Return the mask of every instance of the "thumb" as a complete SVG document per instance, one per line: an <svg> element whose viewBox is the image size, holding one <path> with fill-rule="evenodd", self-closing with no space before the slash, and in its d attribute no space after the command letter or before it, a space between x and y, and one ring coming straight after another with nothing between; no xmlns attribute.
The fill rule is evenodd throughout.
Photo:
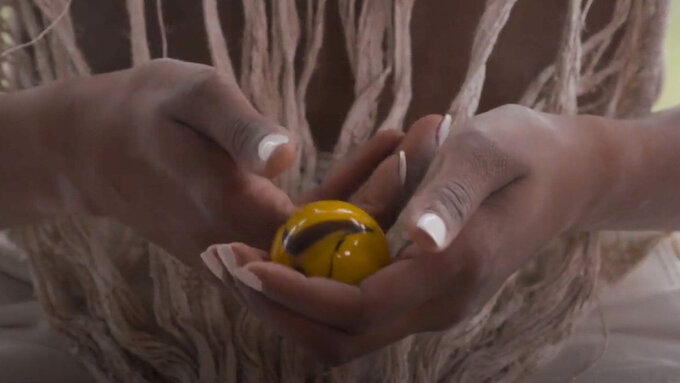
<svg viewBox="0 0 680 383"><path fill-rule="evenodd" d="M406 234L418 245L426 251L438 252L447 248L462 229L465 223L491 194L521 176L520 167L513 165L507 155L500 151L494 143L474 131L467 131L452 137L442 146L419 189L414 195L400 216L394 229L405 231L396 237L405 238Z"/></svg>
<svg viewBox="0 0 680 383"><path fill-rule="evenodd" d="M247 99L233 78L220 74L213 70L207 70L196 79L170 105L171 111L180 122L195 130L201 135L213 141L226 151L237 164L247 170L268 177L273 177L291 165L296 154L293 134L287 130L260 114Z"/></svg>
<svg viewBox="0 0 680 383"><path fill-rule="evenodd" d="M246 169L267 177L275 176L283 171L291 165L295 158L296 153L293 135L283 128L262 117L245 114L227 123L227 132L221 143L237 163Z"/></svg>

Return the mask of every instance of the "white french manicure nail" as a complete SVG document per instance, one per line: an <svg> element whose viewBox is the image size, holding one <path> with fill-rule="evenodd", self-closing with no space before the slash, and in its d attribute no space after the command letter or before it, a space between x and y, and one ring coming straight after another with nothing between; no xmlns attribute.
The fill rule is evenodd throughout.
<svg viewBox="0 0 680 383"><path fill-rule="evenodd" d="M416 224L417 227L427 233L429 237L433 240L439 249L443 247L446 235L446 227L444 222L437 214L431 213L424 213L418 220Z"/></svg>
<svg viewBox="0 0 680 383"><path fill-rule="evenodd" d="M450 131L450 126L452 122L452 118L450 114L446 114L443 118L438 127L436 135L436 143L437 147L441 146L448 136Z"/></svg>
<svg viewBox="0 0 680 383"><path fill-rule="evenodd" d="M232 249L231 250L231 245L221 245L217 247L217 253L222 263L229 273L232 275L234 274L236 268L237 268L235 255Z"/></svg>
<svg viewBox="0 0 680 383"><path fill-rule="evenodd" d="M262 292L263 289L262 282L254 273L247 269L243 267L238 267L234 272L234 277L238 279L242 283L254 290L259 291L257 292Z"/></svg>
<svg viewBox="0 0 680 383"><path fill-rule="evenodd" d="M223 268L220 261L212 251L209 250L204 252L200 255L203 262L214 275L219 279L223 279Z"/></svg>
<svg viewBox="0 0 680 383"><path fill-rule="evenodd" d="M402 186L404 186L406 180L407 164L406 160L405 153L402 149L399 153L399 161L398 165L400 181Z"/></svg>
<svg viewBox="0 0 680 383"><path fill-rule="evenodd" d="M258 156L263 162L267 162L272 153L276 150L275 149L281 145L288 143L291 140L287 136L280 134L269 134L263 138L260 142L258 146Z"/></svg>

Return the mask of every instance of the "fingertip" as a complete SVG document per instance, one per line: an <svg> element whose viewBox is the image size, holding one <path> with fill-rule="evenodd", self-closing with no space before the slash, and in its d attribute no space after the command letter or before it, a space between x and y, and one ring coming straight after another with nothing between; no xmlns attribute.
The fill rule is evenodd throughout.
<svg viewBox="0 0 680 383"><path fill-rule="evenodd" d="M263 292L264 286L262 276L255 272L258 264L265 264L269 262L263 261L262 255L264 252L258 249L254 248L242 243L234 243L224 246L225 252L218 253L225 267L234 279L249 288L259 292Z"/></svg>
<svg viewBox="0 0 680 383"><path fill-rule="evenodd" d="M263 292L263 285L262 280L247 267L241 267L234 270L233 277L241 283L249 288L258 292Z"/></svg>
<svg viewBox="0 0 680 383"><path fill-rule="evenodd" d="M237 263L238 261L234 252L231 245L228 244L224 245L220 245L217 249L217 255L222 264L226 269L230 275L233 275L235 270L237 267Z"/></svg>
<svg viewBox="0 0 680 383"><path fill-rule="evenodd" d="M425 208L425 209L412 210L410 214L409 225L408 231L412 241L422 249L434 253L441 252L449 246L460 230L460 226L455 223L457 222L452 222L439 212Z"/></svg>
<svg viewBox="0 0 680 383"><path fill-rule="evenodd" d="M261 161L267 162L273 152L280 146L289 143L290 139L289 137L283 134L275 133L270 134L262 138L258 145L258 155Z"/></svg>
<svg viewBox="0 0 680 383"><path fill-rule="evenodd" d="M272 133L263 138L258 145L257 155L263 165L261 175L271 178L279 174L291 166L295 159L296 153L296 145L294 140L287 135L278 133Z"/></svg>
<svg viewBox="0 0 680 383"><path fill-rule="evenodd" d="M413 241L425 250L433 252L440 252L446 245L447 230L446 225L443 220L438 214L431 212L424 212L417 217L410 230Z"/></svg>
<svg viewBox="0 0 680 383"><path fill-rule="evenodd" d="M223 280L224 276L223 268L216 254L213 246L210 247L200 255L200 256L205 266L210 272L213 275L220 280Z"/></svg>

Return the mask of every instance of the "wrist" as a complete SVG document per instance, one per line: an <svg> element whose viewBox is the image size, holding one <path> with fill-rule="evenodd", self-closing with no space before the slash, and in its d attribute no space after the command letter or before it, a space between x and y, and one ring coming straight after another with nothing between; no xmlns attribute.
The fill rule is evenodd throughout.
<svg viewBox="0 0 680 383"><path fill-rule="evenodd" d="M5 225L27 223L68 212L79 208L77 193L64 160L68 155L68 149L62 145L73 132L74 123L73 102L68 83L56 83L4 96L0 101L0 114L3 120L0 126L0 154L1 160L0 173L3 180L0 189L0 203L4 212L0 215L0 224Z"/></svg>
<svg viewBox="0 0 680 383"><path fill-rule="evenodd" d="M593 166L595 183L594 194L579 226L582 230L653 230L670 229L674 208L673 204L665 204L664 199L674 194L674 182L675 174L680 167L680 158L677 154L677 144L680 136L661 123L657 117L650 117L645 119L629 120L618 120L599 118L594 134L597 150L597 160Z"/></svg>

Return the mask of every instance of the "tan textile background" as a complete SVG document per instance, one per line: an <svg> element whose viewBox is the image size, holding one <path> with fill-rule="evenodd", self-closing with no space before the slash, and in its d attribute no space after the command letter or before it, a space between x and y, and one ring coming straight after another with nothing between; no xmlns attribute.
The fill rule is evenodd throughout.
<svg viewBox="0 0 680 383"><path fill-rule="evenodd" d="M644 236L643 240L613 236L601 245L597 235L578 235L556 241L513 277L477 316L445 332L414 335L379 352L338 368L328 369L303 354L295 345L273 334L229 296L222 296L165 253L114 222L83 217L71 217L33 227L14 230L12 236L29 254L37 294L54 327L71 339L82 361L98 381L164 381L412 381L501 382L517 380L545 356L543 347L560 342L571 330L576 319L588 308L601 278L614 281L631 269L643 256L658 236ZM538 109L562 113L586 112L619 117L639 116L648 113L658 93L661 76L660 46L668 1L618 0L609 25L583 40L584 17L593 1L570 0L560 51L554 62L538 76L518 102ZM302 143L296 166L281 180L282 187L294 194L315 182L317 156L305 117L304 100L308 78L314 72L317 36L323 32L323 1L307 0L308 14L297 15L294 0L271 1L271 17L267 18L263 0L244 1L245 32L240 83L247 95L261 110L292 129ZM410 52L408 22L413 0L365 1L358 8L353 0L337 1L345 31L355 82L355 102L349 111L332 157L337 159L368 138L374 130L401 125L410 99ZM45 39L7 60L4 85L12 91L60 78L89 74L88 65L78 48L68 13ZM469 72L450 108L455 128L476 112L484 81L487 61L517 0L487 0L472 48ZM18 1L16 23L3 26L18 39L34 36L61 13L67 0ZM233 73L222 34L213 18L216 0L203 0L206 27L214 63L225 74ZM133 62L138 66L149 59L141 0L128 0ZM375 111L382 88L392 85L395 95L387 120L377 122ZM298 77L292 64L295 50L302 48L306 61ZM305 47L298 47L301 32L307 35ZM387 73L394 73L396 81L386 83ZM271 27L286 33L265 33Z"/></svg>

